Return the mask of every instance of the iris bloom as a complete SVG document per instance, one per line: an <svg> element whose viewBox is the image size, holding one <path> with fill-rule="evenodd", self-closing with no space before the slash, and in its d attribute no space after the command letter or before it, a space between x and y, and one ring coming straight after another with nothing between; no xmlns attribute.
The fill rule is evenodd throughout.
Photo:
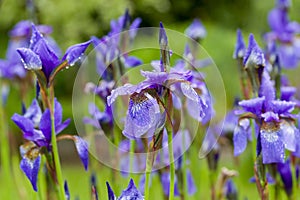
<svg viewBox="0 0 300 200"><path fill-rule="evenodd" d="M140 192L139 192L134 183L132 179L131 179L128 185L127 189L123 190L121 195L117 198L114 193L108 182L106 183L108 192L108 200L125 200L129 199L140 200L144 200L144 198Z"/></svg>
<svg viewBox="0 0 300 200"><path fill-rule="evenodd" d="M20 22L16 24L9 34L10 40L9 42L5 60L0 60L0 76L3 77L11 79L16 77L23 78L25 77L26 73L26 71L23 66L16 51L17 48L28 47L30 43L31 29L31 22L29 21L20 21ZM60 50L55 41L48 35L52 33L52 29L50 26L42 25L37 25L36 28L44 35L45 39L54 50L56 52L60 55Z"/></svg>
<svg viewBox="0 0 300 200"><path fill-rule="evenodd" d="M277 41L279 44L277 52L279 56L279 61L281 66L287 68L293 68L298 66L299 60L299 48L300 48L298 35L300 32L300 26L297 22L293 22L289 20L288 13L288 8L290 5L290 1L286 0L278 0L277 5L275 8L271 10L268 16L268 21L271 31L265 35L265 38L268 43L275 41Z"/></svg>
<svg viewBox="0 0 300 200"><path fill-rule="evenodd" d="M295 103L293 102L275 99L275 93L274 84L269 75L265 70L262 76L262 81L259 93L259 97L248 100L244 100L238 103L246 112L252 113L254 119L255 118L257 125L261 128L257 129L258 145L257 154L262 153L263 162L264 164L273 163L283 163L285 158L285 149L292 151L292 152L299 151L299 131L295 126L293 120L294 116L290 113L294 110ZM234 138L235 150L236 155L241 153L245 147L247 143L246 141L249 134L248 130L249 126L244 120L239 130Z"/></svg>
<svg viewBox="0 0 300 200"><path fill-rule="evenodd" d="M38 172L40 167L41 159L42 147L46 148L50 152L52 147L51 144L51 133L52 135L50 110L48 108L42 113L37 100L33 100L32 104L26 111L23 115L15 114L12 117L12 119L17 126L22 130L23 134L23 139L29 141L20 147L20 151L22 158L20 165L21 168L30 181L32 185L34 190L37 191L37 184L36 186ZM57 135L66 128L70 124L70 119L65 120L67 121L62 122L62 108L60 103L55 99L54 102L54 117L55 131ZM86 169L88 164L88 146L86 142L81 138L77 136L73 136L73 141L74 140L77 151Z"/></svg>
<svg viewBox="0 0 300 200"><path fill-rule="evenodd" d="M207 33L206 34L206 30L202 23L199 19L194 19L194 20L190 26L185 30L185 34L189 37L195 40L196 41L200 41L200 40L205 38Z"/></svg>
<svg viewBox="0 0 300 200"><path fill-rule="evenodd" d="M34 24L32 24L32 34L30 42L29 48L18 48L17 51L19 54L23 63L24 67L29 70L37 71L41 70L44 75L46 79L45 82L49 83L51 74L54 73L55 69L61 70L60 66L61 67L65 67L68 65L73 66L75 62L79 60L86 49L90 43L90 41L83 43L74 45L68 48L61 60L58 55L49 43L40 32Z"/></svg>

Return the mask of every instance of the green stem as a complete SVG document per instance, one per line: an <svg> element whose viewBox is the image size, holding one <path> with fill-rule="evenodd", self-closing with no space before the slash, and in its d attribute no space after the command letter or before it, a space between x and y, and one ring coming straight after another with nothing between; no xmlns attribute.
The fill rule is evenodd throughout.
<svg viewBox="0 0 300 200"><path fill-rule="evenodd" d="M134 156L135 144L135 140L131 139L130 140L130 152L129 150L130 158L129 169L130 173L133 173L133 164Z"/></svg>
<svg viewBox="0 0 300 200"><path fill-rule="evenodd" d="M5 181L8 185L6 186L10 186L11 180L10 182L11 177L10 166L10 157L9 146L8 127L8 123L7 123L4 111L4 106L2 100L2 84L0 81L0 115L2 119L0 123L0 132L1 158L2 176Z"/></svg>
<svg viewBox="0 0 300 200"><path fill-rule="evenodd" d="M186 153L184 152L182 155L182 169L183 175L182 173L183 179L183 199L186 199L188 197L187 180L187 172L186 157ZM182 129L182 134L183 146L184 148L183 149L185 150L186 144L184 132Z"/></svg>
<svg viewBox="0 0 300 200"><path fill-rule="evenodd" d="M61 200L65 199L64 182L63 182L61 166L60 161L58 149L57 145L55 128L54 109L54 100L53 98L51 109L52 107L51 118L51 125L52 133L51 137L52 147L52 152L53 154L55 167L57 180L58 188L58 195Z"/></svg>
<svg viewBox="0 0 300 200"><path fill-rule="evenodd" d="M152 152L148 152L147 155L146 165L145 180L145 200L149 200L150 189L149 184L151 176L152 166Z"/></svg>
<svg viewBox="0 0 300 200"><path fill-rule="evenodd" d="M172 134L173 136L172 131L168 130L168 147L169 153L170 169L170 178L169 195L169 200L173 200L174 198L174 191L175 175L175 166L174 162L173 147L172 138L173 140Z"/></svg>

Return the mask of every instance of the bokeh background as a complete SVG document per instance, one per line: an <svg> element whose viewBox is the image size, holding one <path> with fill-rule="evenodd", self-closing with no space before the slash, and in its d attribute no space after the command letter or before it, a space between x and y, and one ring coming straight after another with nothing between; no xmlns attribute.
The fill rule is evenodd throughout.
<svg viewBox="0 0 300 200"><path fill-rule="evenodd" d="M268 12L275 6L275 0L191 0L187 1L177 0L94 0L77 1L69 0L0 0L0 57L4 59L8 41L8 32L20 20L28 19L43 24L49 25L53 27L52 37L57 41L63 51L70 45L88 40L93 35L100 37L108 32L110 28L110 20L118 18L128 8L132 18L142 17L141 27L157 27L160 21L164 22L165 27L176 31L183 32L195 17L201 19L207 30L207 36L201 43L217 65L223 77L227 98L227 107L231 108L235 98L240 95L240 89L236 64L232 57L236 38L236 29L241 28L246 41L249 33L254 33L257 41L263 47L262 35L269 30L267 19ZM64 176L68 179L71 194L85 200L89 194L89 172L84 172L72 142L60 143ZM224 166L238 170L240 175L234 180L238 186L240 198L257 199L255 184L249 183L249 179L252 175L252 158L249 148L238 160L232 157L230 149L222 153L220 167ZM72 116L71 102L72 98L73 83L77 73L78 67L74 67L59 73L56 82L56 94L64 109L64 119ZM197 194L189 199L205 198L209 196L209 182L206 161L198 159L198 150L191 148L190 154L191 158L191 166L198 188ZM13 89L8 99L8 118L15 112L21 113L21 105L15 91ZM106 196L105 182L111 170L102 165L98 171L100 195ZM290 16L292 20L300 21L300 4L299 0L292 0L293 5L290 10ZM128 178L112 184L117 193L127 185ZM297 76L291 74L297 74L299 70L287 72L292 79L292 84L297 84ZM64 132L77 134L73 122ZM156 199L161 199L159 194L162 190L158 187L151 190L153 195L158 195ZM21 135L13 123L9 123L14 135ZM0 197L6 193L4 183L0 181ZM18 154L18 148L12 151ZM137 175L134 180L139 180ZM154 183L159 180L154 179ZM156 190L161 191L153 193Z"/></svg>

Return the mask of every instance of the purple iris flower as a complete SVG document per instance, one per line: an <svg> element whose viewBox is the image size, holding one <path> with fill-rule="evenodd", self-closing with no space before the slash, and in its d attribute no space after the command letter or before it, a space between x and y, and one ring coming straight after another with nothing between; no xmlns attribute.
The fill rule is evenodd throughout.
<svg viewBox="0 0 300 200"><path fill-rule="evenodd" d="M268 72L264 71L262 77L262 81L259 93L259 97L248 100L244 100L238 103L245 111L251 113L256 117L256 121L260 123L260 129L257 137L259 137L258 141L260 142L261 148L261 152L259 150L258 154L262 153L263 162L264 164L273 163L283 163L285 158L285 149L295 152L298 148L299 140L299 131L295 126L292 119L295 117L290 113L294 110L295 103L290 101L278 100L275 99L275 93L274 84L270 78ZM245 142L238 142L241 141L245 141L248 136L248 131L243 128L238 133L240 137L236 137L234 142L237 147L235 147L237 150L237 154L241 153L245 147ZM248 127L244 122L242 127Z"/></svg>
<svg viewBox="0 0 300 200"><path fill-rule="evenodd" d="M89 124L98 129L102 128L101 125L105 124L109 124L111 127L113 124L113 120L112 111L110 106L106 106L105 110L104 112L100 112L96 105L94 103L90 103L89 106L89 114L93 117L85 117L84 116L83 121L85 124Z"/></svg>
<svg viewBox="0 0 300 200"><path fill-rule="evenodd" d="M58 55L49 43L40 32L34 24L32 24L32 34L30 42L29 48L18 48L17 51L19 54L23 63L24 67L29 70L42 70L48 82L51 74L57 66L58 67L61 63L66 62L70 65L74 65L75 62L78 61L90 43L90 41L83 43L74 45L68 48L61 61Z"/></svg>
<svg viewBox="0 0 300 200"><path fill-rule="evenodd" d="M30 42L31 30L31 26L32 22L28 21L20 21L20 22L16 24L9 34L10 38L6 55L6 59L4 60L0 60L0 76L3 77L11 79L16 77L23 78L25 77L26 73L26 71L23 66L21 61L20 61L18 53L16 52L16 48L29 47ZM54 52L60 53L60 49L59 48L55 42L49 35L52 31L52 29L50 26L42 25L37 25L36 28L42 33L49 44L56 51Z"/></svg>
<svg viewBox="0 0 300 200"><path fill-rule="evenodd" d="M276 41L280 42L277 51L279 58L280 65L286 68L293 68L298 66L300 56L299 51L300 46L299 44L299 40L296 35L300 33L300 25L296 22L290 22L288 15L288 8L290 5L290 1L286 0L277 0L277 6L272 10L271 10L268 16L268 21L271 31L265 35L265 39L268 43Z"/></svg>
<svg viewBox="0 0 300 200"><path fill-rule="evenodd" d="M224 193L227 200L236 200L238 199L238 195L236 186L233 181L232 179L228 179L225 184L223 190L224 188Z"/></svg>
<svg viewBox="0 0 300 200"><path fill-rule="evenodd" d="M44 146L50 149L51 143L51 121L50 110L46 109L40 117L39 115L40 109L38 104L35 99L32 104L24 115L14 114L12 117L12 119L19 128L23 131L23 135L24 139L34 142L37 146L42 147ZM62 108L60 103L55 99L54 104L54 108L55 130L57 135L59 133L69 125L70 119L65 120L67 121L62 122ZM39 123L38 121L39 118Z"/></svg>
<svg viewBox="0 0 300 200"><path fill-rule="evenodd" d="M32 185L34 190L37 191L37 187L36 183L41 161L41 150L44 146L51 153L51 136L52 132L50 111L48 108L42 113L38 103L36 99L34 99L30 107L25 111L23 115L15 114L11 118L18 127L22 130L24 139L29 141L20 147L20 151L22 158L20 165L21 170L23 171L30 181ZM68 126L70 122L70 119L65 120L67 121L62 122L62 108L60 103L54 98L54 119L55 131L57 135ZM87 142L78 136L73 136L74 140L77 151L84 165L85 169L87 169L88 163L88 146Z"/></svg>
<svg viewBox="0 0 300 200"><path fill-rule="evenodd" d="M194 19L191 25L185 30L185 34L189 37L195 40L196 41L200 41L200 40L205 38L207 33L206 34L206 30L202 23L199 19Z"/></svg>
<svg viewBox="0 0 300 200"><path fill-rule="evenodd" d="M284 184L284 188L287 195L287 196L291 196L293 187L293 181L291 168L290 163L290 159L288 159L284 162L286 163L277 163L277 168L282 180L283 184Z"/></svg>
<svg viewBox="0 0 300 200"><path fill-rule="evenodd" d="M139 26L141 22L140 18L135 19L130 26L130 16L128 10L126 10L125 14L119 17L119 19L111 21L111 31L105 36L99 39L93 35L92 40L96 50L96 55L97 71L100 76L105 80L109 81L113 80L113 65L112 67L113 62L116 58L120 58L120 60L125 68L135 67L143 63L141 60L134 56L130 56L123 50L127 47L121 46L124 45L121 40L128 39L124 37L125 33L129 35L129 43L132 42L136 35ZM127 31L123 34L122 31Z"/></svg>
<svg viewBox="0 0 300 200"><path fill-rule="evenodd" d="M140 192L136 187L132 179L131 179L128 185L127 189L123 190L121 195L117 198L115 195L108 182L106 182L107 187L108 191L108 200L124 200L128 199L133 200L144 200L144 198Z"/></svg>

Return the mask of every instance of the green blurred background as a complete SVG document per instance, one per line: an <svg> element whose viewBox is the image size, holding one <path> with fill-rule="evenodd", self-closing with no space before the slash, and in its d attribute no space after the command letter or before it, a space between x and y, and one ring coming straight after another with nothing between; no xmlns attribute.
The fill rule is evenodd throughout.
<svg viewBox="0 0 300 200"><path fill-rule="evenodd" d="M185 1L179 0L87 0L83 1L63 0L34 0L34 9L30 10L28 6L31 1L13 0L0 0L0 57L4 59L8 40L8 32L18 21L26 19L35 19L38 23L53 26L52 36L64 51L70 45L88 40L93 35L100 37L107 33L110 28L110 20L118 18L128 8L133 18L142 17L141 27L157 27L161 20L167 28L183 32L194 18L200 18L207 30L207 37L203 40L202 44L217 65L223 77L227 98L227 108L231 107L235 97L240 95L240 90L236 64L232 58L236 37L236 29L240 27L246 40L249 33L254 33L260 46L264 47L261 37L263 33L269 31L267 20L268 11L276 5L274 0L196 0ZM68 180L72 197L78 196L82 199L86 199L89 195L89 172L84 172L71 141L60 144L62 157L63 171L64 177ZM252 175L252 158L250 148L243 154L238 163L232 156L229 148L222 153L220 165L239 170L240 175L234 180L238 187L240 198L258 199L255 185L249 183L249 179ZM56 82L56 94L64 107L64 118L72 117L71 100L74 80L78 68L74 67L60 73ZM197 183L198 191L191 199L207 198L209 194L209 182L206 161L197 159L198 149L192 147L190 151L191 161L191 169ZM100 165L101 170L97 171L99 182L100 196L106 196L105 182L110 175L110 169ZM16 98L16 93L13 89L9 97L7 119L15 112L21 112L21 106ZM290 13L290 19L300 21L300 4L294 0ZM128 179L124 178L116 183L110 183L118 193L127 185ZM154 185L151 190L154 199L161 199L159 183ZM0 198L5 194L5 183L0 181ZM66 131L66 133L76 133L73 123ZM21 173L22 184L30 189L28 182ZM16 127L10 122L10 127L20 135ZM298 77L292 76L292 82L296 83ZM159 182L157 176L153 183ZM30 194L32 199L36 194ZM137 184L138 174L135 178Z"/></svg>

